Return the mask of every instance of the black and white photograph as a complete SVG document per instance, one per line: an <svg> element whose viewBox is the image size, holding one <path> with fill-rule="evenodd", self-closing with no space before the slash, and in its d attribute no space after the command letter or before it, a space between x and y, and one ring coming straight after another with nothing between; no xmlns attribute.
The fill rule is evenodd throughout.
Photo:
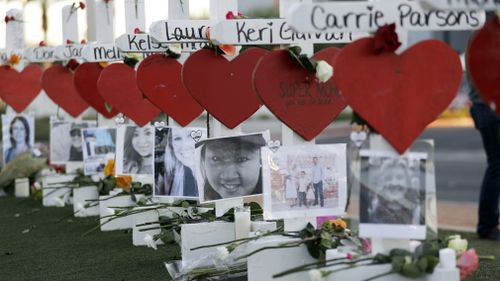
<svg viewBox="0 0 500 281"><path fill-rule="evenodd" d="M262 176L261 147L265 146L269 138L269 132L230 137L216 138L201 141L196 144L196 176L200 197L200 201L210 201L233 198L257 195L262 194Z"/></svg>
<svg viewBox="0 0 500 281"><path fill-rule="evenodd" d="M82 130L83 129L96 127L96 121L74 121L62 120L53 117L51 118L50 137L50 161L54 164L64 164L68 162L83 162Z"/></svg>
<svg viewBox="0 0 500 281"><path fill-rule="evenodd" d="M132 125L124 126L126 125L117 127L117 143L115 164L116 174L141 175L153 175L154 153L154 127L149 125L142 127Z"/></svg>
<svg viewBox="0 0 500 281"><path fill-rule="evenodd" d="M178 127L171 127L159 126L155 128L154 153L154 167L155 183L154 196L184 197L198 199L198 188L195 176L195 145L200 142L205 140L207 136L207 131L203 128L186 127L182 128Z"/></svg>
<svg viewBox="0 0 500 281"><path fill-rule="evenodd" d="M88 128L86 129L82 129L83 143L83 148L84 170L85 175L91 175L101 173L108 161L115 158L116 140L116 128Z"/></svg>
<svg viewBox="0 0 500 281"><path fill-rule="evenodd" d="M34 146L35 139L34 124L34 117L31 115L22 114L14 115L2 115L3 144L3 163L6 164L8 163L17 156L31 150Z"/></svg>
<svg viewBox="0 0 500 281"><path fill-rule="evenodd" d="M264 206L266 219L273 219L341 215L345 213L347 194L346 149L346 144L333 144L329 145L307 145L283 146L271 150L267 147L262 149L262 158L264 173Z"/></svg>
<svg viewBox="0 0 500 281"><path fill-rule="evenodd" d="M360 236L365 237L425 239L426 226L426 168L427 153L407 153L401 156L382 151L366 150L361 150L360 181Z"/></svg>

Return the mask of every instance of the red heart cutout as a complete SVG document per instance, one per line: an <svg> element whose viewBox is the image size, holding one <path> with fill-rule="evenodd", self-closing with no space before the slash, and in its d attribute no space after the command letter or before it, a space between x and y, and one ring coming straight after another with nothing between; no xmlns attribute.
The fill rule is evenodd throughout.
<svg viewBox="0 0 500 281"><path fill-rule="evenodd" d="M334 77L324 83L319 83L314 74L306 70L291 56L287 50L276 50L263 57L255 69L254 82L256 90L264 103L275 116L306 140L310 140L318 135L323 129L329 125L346 106L344 98L338 94ZM324 60L332 65L339 50L335 48L326 48L313 57L318 60Z"/></svg>
<svg viewBox="0 0 500 281"><path fill-rule="evenodd" d="M74 74L74 83L77 90L80 96L99 113L108 119L113 117L119 112L115 108L111 108L111 112L106 108L104 99L100 95L97 88L97 82L101 72L103 68L97 63L88 63L88 62L79 65Z"/></svg>
<svg viewBox="0 0 500 281"><path fill-rule="evenodd" d="M160 110L153 105L150 101L144 98L142 93L138 87L136 81L136 74L133 68L125 64L119 63L110 65L103 69L97 83L98 91L105 100L141 127L147 124L159 114Z"/></svg>
<svg viewBox="0 0 500 281"><path fill-rule="evenodd" d="M252 77L253 70L259 59L269 51L259 48L249 48L231 61L209 49L203 49L191 54L184 64L182 71L183 82L190 93L207 111L228 128L234 128L249 117L259 109L261 102L257 95L253 90Z"/></svg>
<svg viewBox="0 0 500 281"><path fill-rule="evenodd" d="M493 17L476 33L475 33L470 41L467 52L467 68L469 71L472 81L479 93L486 101L493 102L496 104L496 112L500 114L500 89L499 85L500 79L500 19L497 17Z"/></svg>
<svg viewBox="0 0 500 281"><path fill-rule="evenodd" d="M44 71L42 78L42 87L48 96L58 105L73 117L77 117L89 107L88 103L79 95L73 82L74 74L70 69L61 65L54 65Z"/></svg>
<svg viewBox="0 0 500 281"><path fill-rule="evenodd" d="M204 109L193 99L183 84L181 76L182 66L177 60L161 54L149 56L141 62L137 70L137 84L145 96L156 106L171 117L182 126L186 126L190 123L202 113Z"/></svg>
<svg viewBox="0 0 500 281"><path fill-rule="evenodd" d="M443 42L436 40L429 40L423 41L413 46L400 55L388 52L377 55L373 50L373 38L363 38L347 45L342 50L337 58L334 66L336 79L341 93L353 109L357 113L376 130L401 154L405 151L422 132L428 124L435 120L447 107L456 95L460 85L462 74L461 62L456 52Z"/></svg>
<svg viewBox="0 0 500 281"><path fill-rule="evenodd" d="M42 68L35 64L30 64L20 72L8 66L4 66L0 67L0 95L2 99L18 113L22 112L37 96L41 90L41 79L43 72Z"/></svg>

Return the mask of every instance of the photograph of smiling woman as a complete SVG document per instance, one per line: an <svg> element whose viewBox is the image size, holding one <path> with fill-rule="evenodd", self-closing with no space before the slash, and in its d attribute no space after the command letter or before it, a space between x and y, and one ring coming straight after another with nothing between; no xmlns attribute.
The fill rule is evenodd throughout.
<svg viewBox="0 0 500 281"><path fill-rule="evenodd" d="M364 158L362 174L360 223L385 224L418 225L425 224L425 179L424 160L410 162L407 157L374 157Z"/></svg>
<svg viewBox="0 0 500 281"><path fill-rule="evenodd" d="M6 165L9 162L14 158L19 155L30 150L34 145L34 117L27 115L2 115L3 141L3 160Z"/></svg>
<svg viewBox="0 0 500 281"><path fill-rule="evenodd" d="M152 126L146 126L142 127L134 126L125 126L118 129L117 167L117 172L125 174L153 174L153 164L154 142L154 130ZM119 163L121 167L118 168Z"/></svg>
<svg viewBox="0 0 500 281"><path fill-rule="evenodd" d="M206 139L206 129L198 128L172 128L160 126L155 128L155 164L154 168L155 180L155 185L154 196L161 196L198 198L198 189L194 174L194 158L195 144L200 141Z"/></svg>
<svg viewBox="0 0 500 281"><path fill-rule="evenodd" d="M196 156L197 160L197 178L201 201L209 201L262 194L262 169L260 148L266 145L268 139L267 134L255 134L206 140L197 144Z"/></svg>

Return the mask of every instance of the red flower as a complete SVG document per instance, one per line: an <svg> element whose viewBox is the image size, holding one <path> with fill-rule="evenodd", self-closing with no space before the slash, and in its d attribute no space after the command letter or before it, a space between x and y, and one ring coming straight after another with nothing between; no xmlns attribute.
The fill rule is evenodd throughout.
<svg viewBox="0 0 500 281"><path fill-rule="evenodd" d="M70 45L74 43L72 40L68 39L66 40L66 44Z"/></svg>
<svg viewBox="0 0 500 281"><path fill-rule="evenodd" d="M74 70L79 66L79 63L74 59L72 59L68 61L67 66L69 69Z"/></svg>
<svg viewBox="0 0 500 281"><path fill-rule="evenodd" d="M45 40L44 42L43 40L39 42L39 47L45 47L46 45Z"/></svg>
<svg viewBox="0 0 500 281"><path fill-rule="evenodd" d="M471 248L462 254L457 262L457 267L459 268L460 272L460 278L461 280L465 280L468 276L472 275L478 268L479 259L476 252L474 248Z"/></svg>
<svg viewBox="0 0 500 281"><path fill-rule="evenodd" d="M374 49L375 53L379 54L383 52L393 52L398 49L401 44L399 41L397 33L395 32L396 28L395 22L391 24L387 26L387 24L379 28L375 34L374 39Z"/></svg>
<svg viewBox="0 0 500 281"><path fill-rule="evenodd" d="M241 18L241 17L245 17L244 16L240 11L239 13L238 11L237 16Z"/></svg>
<svg viewBox="0 0 500 281"><path fill-rule="evenodd" d="M226 19L234 19L234 15L232 11L228 11L226 14Z"/></svg>
<svg viewBox="0 0 500 281"><path fill-rule="evenodd" d="M5 16L4 20L6 24L7 23L10 21L14 21L15 20L14 16Z"/></svg>
<svg viewBox="0 0 500 281"><path fill-rule="evenodd" d="M83 8L84 10L86 6L85 3L81 2L79 2L79 8L83 10Z"/></svg>
<svg viewBox="0 0 500 281"><path fill-rule="evenodd" d="M81 44L85 44L88 42L84 39L82 39L80 43Z"/></svg>
<svg viewBox="0 0 500 281"><path fill-rule="evenodd" d="M138 34L142 32L141 31L140 29L136 27L134 30L134 34Z"/></svg>
<svg viewBox="0 0 500 281"><path fill-rule="evenodd" d="M353 255L351 253L347 253L346 257L348 260L352 260L353 259Z"/></svg>

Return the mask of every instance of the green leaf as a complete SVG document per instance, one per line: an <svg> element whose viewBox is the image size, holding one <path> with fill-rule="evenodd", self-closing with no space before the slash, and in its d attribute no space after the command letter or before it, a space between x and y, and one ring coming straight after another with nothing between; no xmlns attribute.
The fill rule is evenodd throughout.
<svg viewBox="0 0 500 281"><path fill-rule="evenodd" d="M297 57L299 56L302 50L301 49L299 46L292 46L294 47L289 47L288 49L291 55Z"/></svg>
<svg viewBox="0 0 500 281"><path fill-rule="evenodd" d="M318 259L320 258L320 247L319 243L320 239L317 239L309 241L306 242L306 246L311 257Z"/></svg>
<svg viewBox="0 0 500 281"><path fill-rule="evenodd" d="M182 201L181 206L182 208L186 208L190 207L190 205L188 201Z"/></svg>
<svg viewBox="0 0 500 281"><path fill-rule="evenodd" d="M390 251L390 256L392 257L401 256L405 257L403 256L411 256L411 253L409 251L402 249L394 249Z"/></svg>
<svg viewBox="0 0 500 281"><path fill-rule="evenodd" d="M437 257L433 256L426 256L427 261L428 265L426 270L425 272L430 274L433 273L433 272L435 268L439 262L439 259Z"/></svg>
<svg viewBox="0 0 500 281"><path fill-rule="evenodd" d="M332 235L326 231L321 231L320 236L321 241L320 244L324 249L331 249L332 247Z"/></svg>
<svg viewBox="0 0 500 281"><path fill-rule="evenodd" d="M405 264L405 260L404 256L393 256L392 261L392 269L394 272L401 273Z"/></svg>
<svg viewBox="0 0 500 281"><path fill-rule="evenodd" d="M403 268L401 274L404 276L411 278L417 278L421 276L422 276L423 272L421 271L420 270L416 263L407 263L403 265Z"/></svg>
<svg viewBox="0 0 500 281"><path fill-rule="evenodd" d="M306 55L300 55L299 57L299 61L302 66L308 71L314 73L316 72L315 68L317 63L311 59Z"/></svg>
<svg viewBox="0 0 500 281"><path fill-rule="evenodd" d="M390 256L389 256L382 254L378 253L373 259L372 262L376 264L383 264L390 263L392 261Z"/></svg>
<svg viewBox="0 0 500 281"><path fill-rule="evenodd" d="M417 264L418 267L421 272L426 272L427 270L428 265L428 261L426 257L421 257L423 258L418 259Z"/></svg>
<svg viewBox="0 0 500 281"><path fill-rule="evenodd" d="M104 105L106 109L109 113L111 112L113 108L112 105L106 102L104 102Z"/></svg>

